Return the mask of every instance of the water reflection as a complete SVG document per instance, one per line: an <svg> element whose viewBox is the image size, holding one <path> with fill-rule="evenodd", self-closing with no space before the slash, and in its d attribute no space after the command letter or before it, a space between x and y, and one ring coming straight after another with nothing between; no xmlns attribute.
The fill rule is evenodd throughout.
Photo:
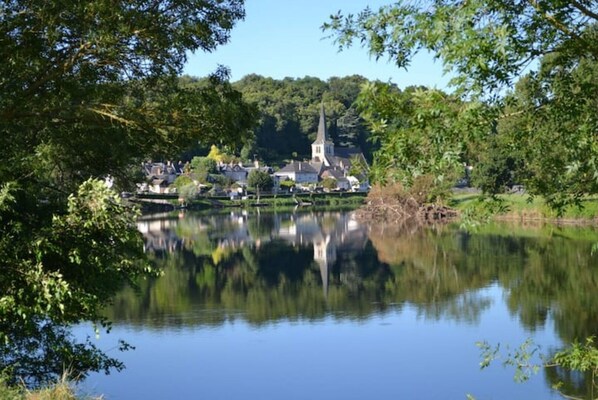
<svg viewBox="0 0 598 400"><path fill-rule="evenodd" d="M283 335L294 335L296 330L307 325L319 326L318 335L331 334L336 341L339 334L372 329L367 337L349 341L351 350L337 354L339 360L361 350L360 360L371 354L367 346L374 344L371 338L383 332L374 321L394 322L397 334L379 343L381 353L371 359L371 369L388 352L398 349L411 355L409 366L397 364L398 356L386 361L388 371L404 369L405 376L421 359L421 352L434 346L433 356L447 369L432 374L437 377L450 371L477 370L476 354L458 367L454 364L471 350L476 340L504 341L510 337L518 345L528 336L547 335L551 345L560 340L565 343L598 334L598 255L591 252L592 244L598 242L598 232L592 228L564 228L552 226L525 228L514 225L488 225L476 233L468 233L451 226L408 230L377 224L358 223L350 213L319 212L298 214L279 214L234 212L226 215L181 214L148 217L138 222L146 240L146 251L164 274L161 278L141 281L137 290L124 289L106 314L118 327L132 328L159 336L166 333L174 343L185 336L176 334L178 330L221 340L239 321L267 336L278 332L273 326L282 326ZM569 394L584 393L587 381L581 376L567 376L561 370L545 374L548 388L562 379ZM503 390L501 383L495 389L489 381L475 388L474 393L493 395L493 390ZM478 378L473 371L462 375L464 394ZM266 352L270 349L251 342L242 348L250 354L254 347ZM512 378L507 374L490 382L506 382ZM227 348L235 340L223 340L220 349ZM442 384L443 390L454 385L451 379ZM212 362L217 362L223 354L216 352ZM445 360L441 356L450 349L453 353ZM265 370L270 363L268 356L261 367ZM421 374L415 374L409 379L424 379ZM327 331L332 322L340 327ZM252 337L248 332L235 338ZM339 374L348 372L339 365ZM315 341L310 344L323 352ZM504 389L512 395L516 389Z"/></svg>
<svg viewBox="0 0 598 400"><path fill-rule="evenodd" d="M360 252L364 249L367 241L366 226L358 224L351 214L332 213L278 214L257 214L250 217L246 211L224 216L202 218L190 216L180 215L181 219L166 218L155 216L139 221L138 227L146 239L145 251L162 256L187 249L204 248L204 256L210 251L214 265L218 265L222 256L249 247L258 251L263 247L267 248L277 241L283 241L276 245L283 248L285 244L295 249L306 249L313 246L313 261L318 265L324 296L327 297L331 270L337 260L337 252L342 254Z"/></svg>
<svg viewBox="0 0 598 400"><path fill-rule="evenodd" d="M139 282L139 297L131 290L123 290L107 313L113 321L158 328L167 326L212 325L240 318L257 325L281 319L319 319L329 315L339 318L361 319L409 304L414 306L420 316L434 320L446 318L464 323L476 323L493 300L477 290L497 283L506 290L506 299L510 312L530 331L544 327L549 316L554 319L560 336L567 341L598 333L597 256L591 254L591 246L597 235L593 229L547 228L523 231L519 236L512 226L493 225L474 235L451 227L408 231L356 222L351 213L332 213L277 214L234 212L227 215L202 216L191 214L150 217L139 221L139 228L146 238L146 250L165 274L162 278Z"/></svg>

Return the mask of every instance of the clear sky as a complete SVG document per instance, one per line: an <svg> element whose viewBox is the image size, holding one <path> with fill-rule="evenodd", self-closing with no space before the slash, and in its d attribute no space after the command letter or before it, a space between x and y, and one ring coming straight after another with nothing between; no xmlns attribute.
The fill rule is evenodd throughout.
<svg viewBox="0 0 598 400"><path fill-rule="evenodd" d="M387 0L246 0L246 17L244 21L240 21L232 31L229 43L212 53L197 53L190 56L183 73L194 76L204 76L215 70L218 64L230 67L233 81L241 79L245 75L253 73L278 79L286 77L300 78L306 76L313 76L325 80L333 76L342 76L358 74L367 78L394 82L402 88L411 85L423 85L445 89L449 78L442 75L442 66L428 55L419 56L407 71L399 69L385 59L376 60L369 55L367 50L358 44L348 50L339 53L332 39L324 39L327 34L321 31L320 26L338 11L357 13L368 5L374 9L393 1Z"/></svg>

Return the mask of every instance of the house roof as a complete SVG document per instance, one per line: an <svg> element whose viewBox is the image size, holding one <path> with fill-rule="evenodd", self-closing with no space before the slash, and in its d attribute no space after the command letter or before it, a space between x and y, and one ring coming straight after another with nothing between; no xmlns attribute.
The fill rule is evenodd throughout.
<svg viewBox="0 0 598 400"><path fill-rule="evenodd" d="M177 175L181 173L185 165L181 162L175 163L152 162L143 163L143 169L147 177L151 177L164 178L169 175Z"/></svg>
<svg viewBox="0 0 598 400"><path fill-rule="evenodd" d="M323 171L321 175L323 176L321 177L330 177L338 181L347 180L342 171L328 168Z"/></svg>
<svg viewBox="0 0 598 400"><path fill-rule="evenodd" d="M152 185L167 186L168 186L168 182L166 180L162 179L153 179L151 183Z"/></svg>
<svg viewBox="0 0 598 400"><path fill-rule="evenodd" d="M299 174L297 173L314 174L319 173L307 162L297 161L293 161L288 164L276 173L292 173Z"/></svg>
<svg viewBox="0 0 598 400"><path fill-rule="evenodd" d="M224 171L237 172L247 172L247 170L243 167L238 164L230 165L231 164L226 164L221 167L221 171L226 172Z"/></svg>
<svg viewBox="0 0 598 400"><path fill-rule="evenodd" d="M317 173L320 173L324 167L324 163L323 162L318 160L319 161L312 161L309 163L314 169Z"/></svg>
<svg viewBox="0 0 598 400"><path fill-rule="evenodd" d="M268 166L263 166L265 167L244 167L245 170L249 173L254 170L258 170L262 172L264 172L270 174L272 173L272 168Z"/></svg>

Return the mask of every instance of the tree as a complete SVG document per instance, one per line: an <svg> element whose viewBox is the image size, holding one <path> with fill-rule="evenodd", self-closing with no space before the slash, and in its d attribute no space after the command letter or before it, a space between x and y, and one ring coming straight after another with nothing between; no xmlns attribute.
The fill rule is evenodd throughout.
<svg viewBox="0 0 598 400"><path fill-rule="evenodd" d="M215 164L216 163L223 162L226 155L222 153L220 149L215 145L211 145L210 151L206 158L213 160Z"/></svg>
<svg viewBox="0 0 598 400"><path fill-rule="evenodd" d="M538 73L530 73L519 81L514 92L505 99L505 110L498 120L497 132L503 145L503 152L522 159L515 170L518 179L530 193L544 196L548 203L560 211L566 204L578 204L583 197L589 194L598 193L598 147L596 137L598 130L598 122L595 111L598 106L598 60L585 57L571 60L563 67L559 54L543 58Z"/></svg>
<svg viewBox="0 0 598 400"><path fill-rule="evenodd" d="M280 182L280 188L289 191L293 188L295 187L295 181L294 181L290 179L286 179L281 181Z"/></svg>
<svg viewBox="0 0 598 400"><path fill-rule="evenodd" d="M176 178L173 184L176 188L179 195L179 199L185 202L191 200L197 196L198 192L198 187L193 181L190 176L186 175L181 175Z"/></svg>
<svg viewBox="0 0 598 400"><path fill-rule="evenodd" d="M431 176L439 193L451 185L464 173L463 161L467 154L467 144L486 131L490 125L480 124L478 116L484 113L485 109L482 104L474 102L464 102L454 95L449 95L438 90L431 90L418 88L402 91L392 85L378 82L364 86L357 102L363 118L370 126L373 139L378 142L379 149L375 152L370 174L373 182L390 183L400 182L403 187L410 188L419 177Z"/></svg>
<svg viewBox="0 0 598 400"><path fill-rule="evenodd" d="M247 183L250 188L254 188L258 190L271 190L274 184L272 177L266 172L255 169L248 174Z"/></svg>
<svg viewBox="0 0 598 400"><path fill-rule="evenodd" d="M348 172L349 176L352 176L356 178L361 181L366 180L368 175L368 166L363 157L358 155L354 155L350 157L351 165Z"/></svg>
<svg viewBox="0 0 598 400"><path fill-rule="evenodd" d="M595 337L591 336L582 343L575 341L565 348L551 355L539 354L540 346L535 345L530 338L517 348L509 351L502 355L500 345L492 346L485 342L476 343L481 351L482 360L480 364L482 369L486 368L494 361L502 358L503 365L513 367L515 371L514 379L518 382L524 382L543 369L551 381L556 381L551 387L565 398L574 400L595 399L595 394L598 390L598 349L595 343Z"/></svg>
<svg viewBox="0 0 598 400"><path fill-rule="evenodd" d="M100 310L122 285L149 271L143 252L142 240L134 225L136 214L101 182L107 174L115 176L118 188L133 184L127 171L148 157L163 157L176 154L187 146L202 141L232 141L252 128L254 111L228 83L226 70L220 69L200 88L181 88L176 76L182 69L188 51L210 51L227 41L234 23L245 15L241 0L118 2L100 0L57 4L20 1L4 1L0 15L0 54L4 61L0 66L0 184L0 369L15 363L14 355L44 352L42 348L33 349L31 341L19 340L39 334L40 329L58 327L84 320L102 321ZM104 361L72 364L82 373L86 368L99 369L111 363ZM70 365L66 359L47 366L42 375L62 374L52 366ZM14 371L26 379L28 373L40 375L40 371ZM61 334L51 335L47 336L67 340Z"/></svg>
<svg viewBox="0 0 598 400"><path fill-rule="evenodd" d="M208 183L208 177L210 174L214 174L218 172L217 163L213 158L205 157L194 157L191 161L191 165L192 175L198 182L203 183Z"/></svg>
<svg viewBox="0 0 598 400"><path fill-rule="evenodd" d="M551 2L512 2L501 0L456 2L440 0L431 5L427 3L405 1L381 7L377 12L367 8L356 15L344 15L340 12L323 25L324 30L332 31L340 48L348 47L357 39L366 45L372 55L379 57L386 55L401 68L408 67L414 55L421 50L429 50L443 62L446 70L457 75L455 83L477 90L492 90L500 86L510 84L531 62L548 54L561 53L570 57L585 56L598 57L598 43L595 39L596 32L592 25L598 22L598 12L594 1Z"/></svg>
<svg viewBox="0 0 598 400"><path fill-rule="evenodd" d="M234 83L234 87L243 93L244 99L258 107L261 115L259 123L255 129L255 143L247 147L242 155L242 159L252 159L255 154L269 162L273 162L311 156L310 144L315 138L320 107L323 102L327 112L328 131L337 145L350 146L359 146L364 150L369 151L370 147L367 141L369 134L364 123L356 114L353 106L362 84L368 80L360 76L334 77L326 81L311 77L297 79L289 78L277 80L252 74Z"/></svg>
<svg viewBox="0 0 598 400"><path fill-rule="evenodd" d="M431 51L455 77L452 82L462 100L486 103L485 111L472 116L468 125L454 123L458 140L467 149L465 155L484 163L509 149L521 149L526 165L521 175L530 194L544 196L553 207L560 208L569 203L578 203L581 196L597 192L598 150L593 144L598 127L591 110L596 97L595 87L589 77L594 75L593 66L598 58L598 12L594 1L552 2L510 2L501 0L456 2L441 0L433 4L407 1L383 7L376 12L367 9L356 15L335 14L323 27L334 35L339 46L343 48L360 39L377 58L386 55L400 67L407 67L415 54L421 50ZM497 131L505 148L491 157L480 153L483 148L497 150L483 145ZM516 91L505 97L505 90L527 69L528 73L519 83ZM517 131L500 132L506 121L517 121ZM468 131L472 126L486 127L475 131L479 134L476 138ZM413 159L407 164L409 169L417 166ZM394 158L387 150L378 154L386 154L388 159ZM507 159L492 162L507 164ZM377 110L388 105L380 104Z"/></svg>
<svg viewBox="0 0 598 400"><path fill-rule="evenodd" d="M328 178L323 179L321 183L322 187L328 190L334 189L337 187L337 183L336 179L330 177L326 177Z"/></svg>

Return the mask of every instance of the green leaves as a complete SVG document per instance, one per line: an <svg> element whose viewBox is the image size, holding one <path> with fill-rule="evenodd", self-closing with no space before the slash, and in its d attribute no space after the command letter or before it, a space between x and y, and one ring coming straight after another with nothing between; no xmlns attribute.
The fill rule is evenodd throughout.
<svg viewBox="0 0 598 400"><path fill-rule="evenodd" d="M484 117L484 108L481 104L463 102L455 97L436 90L409 88L403 93L390 84L374 83L364 87L358 100L358 104L364 118L371 128L373 140L379 143L380 148L375 154L372 176L373 182L400 182L408 189L413 183L415 178L428 175L432 177L438 187L450 187L456 179L464 174L464 162L467 156L467 143L473 143L486 134L489 129L489 125Z"/></svg>
<svg viewBox="0 0 598 400"><path fill-rule="evenodd" d="M586 387L579 396L571 396L568 392L573 389L562 381L558 381L553 385L554 389L567 398L576 399L588 398L593 400L595 391L598 387L598 349L595 344L595 338L591 335L582 343L575 341L571 345L549 357L540 353L540 347L534 344L532 339L528 339L518 347L512 350L507 347L506 354L501 354L500 343L493 347L484 341L475 344L481 351L482 360L479 365L483 369L489 367L493 361L503 358L503 367L513 367L515 371L514 380L520 383L527 381L531 376L536 374L542 369L554 369L567 380L572 380L571 373L580 373L585 375ZM578 376L573 380L581 380L583 376Z"/></svg>
<svg viewBox="0 0 598 400"><path fill-rule="evenodd" d="M540 347L534 344L532 339L529 338L519 346L513 349L506 347L506 354L501 354L501 348L500 343L493 347L489 345L486 341L475 343L481 352L482 361L480 363L480 368L484 369L490 366L493 361L503 358L503 367L513 367L515 370L514 380L519 383L529 380L531 376L537 374L542 366L542 357L539 353Z"/></svg>
<svg viewBox="0 0 598 400"><path fill-rule="evenodd" d="M431 90L419 95L416 91L407 102L374 85L365 86L361 103L364 114L382 147L376 155L380 168L374 167L374 179L383 181L385 170L405 170L392 178L408 183L410 178L426 172L446 181L445 171L457 166L457 160L474 165L474 182L490 194L500 193L505 187L520 183L529 194L543 196L551 207L561 210L568 204L579 204L582 197L598 192L598 121L596 117L598 40L596 4L592 2L511 2L499 0L455 2L441 0L433 3L401 2L374 11L367 9L356 15L335 15L322 27L333 34L341 49L360 39L377 57L386 55L401 67L407 67L413 56L421 50L429 51L442 60L446 71L454 75L455 97L442 99ZM519 79L514 91L509 91L515 79ZM520 74L530 71L520 79Z"/></svg>
<svg viewBox="0 0 598 400"><path fill-rule="evenodd" d="M326 110L328 133L336 145L347 147L359 146L369 157L371 144L367 140L369 133L353 104L359 93L361 84L367 81L361 76L333 77L325 81L310 77L296 79L288 78L277 80L255 75L248 75L232 85L242 93L245 100L259 108L260 120L255 129L255 143L242 152L244 160L253 160L255 155L269 163L279 163L290 158L296 159L312 155L310 145L314 140L317 129L319 112L322 102Z"/></svg>
<svg viewBox="0 0 598 400"><path fill-rule="evenodd" d="M119 197L97 180L90 180L82 184L77 194L69 197L67 213L54 216L50 227L34 234L38 238L29 250L26 245L32 240L24 232L14 237L18 242L10 247L3 241L0 250L3 256L5 270L0 281L2 292L0 311L3 319L8 321L14 316L27 319L37 315L43 315L56 321L73 322L88 318L98 318L97 308L110 301L110 297L125 281L131 281L146 270L143 258L141 237L132 223L135 212L123 205Z"/></svg>
<svg viewBox="0 0 598 400"><path fill-rule="evenodd" d="M594 377L598 377L598 348L596 348L594 337L588 337L583 343L575 342L568 348L555 354L552 361L557 365L572 371L586 372L591 371ZM593 382L593 386L597 386L598 382Z"/></svg>
<svg viewBox="0 0 598 400"><path fill-rule="evenodd" d="M41 2L24 1L3 1L0 16L0 56L4 61L0 66L0 215L0 340L9 346L0 349L0 366L25 360L32 354L18 352L20 345L43 358L45 352L57 359L38 366L40 376L65 360L71 362L76 354L87 357L84 363L98 369L100 364L116 367L121 365L95 351L88 351L71 343L60 330L66 325L88 319L103 321L98 309L110 302L115 291L141 274L151 273L143 252L143 243L134 223L138 214L101 182L110 173L119 188L129 187L141 180L137 175L139 163L153 157L171 157L201 140L234 143L247 136L253 125L255 112L227 82L228 74L222 68L198 87L181 87L177 79L189 51L211 51L228 40L229 34L236 21L244 17L243 0L83 1ZM48 347L31 344L34 338L47 338ZM64 354L52 346L63 346Z"/></svg>
<svg viewBox="0 0 598 400"><path fill-rule="evenodd" d="M499 87L508 86L532 60L542 55L562 50L565 46L579 53L598 55L598 46L584 35L584 30L597 20L598 15L580 4L561 2L518 2L473 0L465 2L437 1L432 4L406 1L382 7L375 12L368 8L356 15L338 13L322 26L323 31L329 31L341 49L348 47L356 40L366 45L371 53L377 57L387 56L401 68L407 68L414 55L421 50L431 51L442 60L446 70L456 75L455 83L462 89L469 92L491 91Z"/></svg>
<svg viewBox="0 0 598 400"><path fill-rule="evenodd" d="M247 179L247 183L249 187L254 188L260 190L268 190L272 189L274 183L270 175L266 172L258 170L252 170L249 174Z"/></svg>

